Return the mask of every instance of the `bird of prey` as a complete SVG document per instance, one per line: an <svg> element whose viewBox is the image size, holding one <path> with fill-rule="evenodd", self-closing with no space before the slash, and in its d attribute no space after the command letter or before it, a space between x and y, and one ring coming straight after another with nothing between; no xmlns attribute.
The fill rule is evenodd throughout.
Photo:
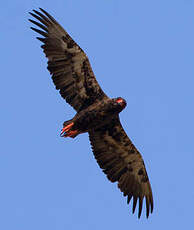
<svg viewBox="0 0 194 230"><path fill-rule="evenodd" d="M120 97L112 99L105 94L98 83L93 72L87 56L84 52L74 41L58 22L48 13L40 7L40 11L34 10L30 13L36 20L28 19L40 29L31 27L31 29L43 36L36 38L44 44L41 46L48 60L48 70L49 70L56 88L64 99L77 111L76 115L70 120L64 122L61 136L74 138L79 134L88 132L90 141L94 155L100 167L111 182L118 182L118 186L125 197L126 195L128 204L133 196L132 212L135 212L137 200L139 204L138 215L139 219L142 211L143 200L145 199L146 207L146 214L147 218L153 210L153 199L151 187L144 163L141 155L128 137L121 125L119 117L119 113L126 107L126 101Z"/></svg>

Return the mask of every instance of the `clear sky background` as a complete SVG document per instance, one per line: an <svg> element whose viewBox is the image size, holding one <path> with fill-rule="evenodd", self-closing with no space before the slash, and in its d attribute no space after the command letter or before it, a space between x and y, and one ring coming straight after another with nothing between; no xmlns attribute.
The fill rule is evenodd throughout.
<svg viewBox="0 0 194 230"><path fill-rule="evenodd" d="M193 229L194 183L194 103L194 0L186 0L58 0L52 1L35 0L1 1L0 23L1 27L0 39L1 63L0 105L1 111L0 138L1 142L0 155L0 230L49 230L132 229L156 230L163 229ZM59 136L63 121L70 119L75 113L71 107L63 100L55 89L45 65L47 61L40 47L40 42L35 39L35 33L29 29L30 25L28 12L41 6L53 15L64 27L87 54L97 78L103 89L110 97L121 96L127 100L128 106L120 115L125 130L143 156L152 186L155 204L154 211L148 220L145 217L145 205L140 221L136 215L131 215L131 206L126 205L126 200L117 188L117 184L111 184L98 166L93 156L89 143L87 134L80 135L75 139L64 139Z"/></svg>

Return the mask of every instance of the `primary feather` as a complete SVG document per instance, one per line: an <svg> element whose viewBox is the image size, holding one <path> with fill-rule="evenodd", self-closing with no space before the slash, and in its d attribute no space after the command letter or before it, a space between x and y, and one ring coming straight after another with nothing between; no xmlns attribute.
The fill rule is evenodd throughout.
<svg viewBox="0 0 194 230"><path fill-rule="evenodd" d="M39 11L33 10L34 13L30 13L33 17L37 19L39 22L30 19L30 21L37 26L39 26L42 30L37 29L33 27L30 28L44 37L36 37L43 43L42 48L45 54L48 59L48 69L52 75L52 79L56 87L60 92L61 96L77 111L79 111L84 108L93 103L97 100L101 100L106 96L102 90L97 82L93 72L90 65L89 61L86 55L81 48L77 45L63 28L59 24L52 16L42 9L39 9L43 12L41 14ZM41 22L42 24L38 23Z"/></svg>

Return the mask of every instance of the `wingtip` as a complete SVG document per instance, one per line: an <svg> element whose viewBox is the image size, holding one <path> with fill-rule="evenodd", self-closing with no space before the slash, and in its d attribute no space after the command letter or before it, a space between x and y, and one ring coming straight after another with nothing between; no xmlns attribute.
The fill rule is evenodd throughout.
<svg viewBox="0 0 194 230"><path fill-rule="evenodd" d="M29 18L28 21L32 22L31 18L30 20Z"/></svg>
<svg viewBox="0 0 194 230"><path fill-rule="evenodd" d="M127 200L127 204L129 204L131 200L132 196L133 195L128 195Z"/></svg>
<svg viewBox="0 0 194 230"><path fill-rule="evenodd" d="M48 15L48 12L42 8L40 7L39 6L39 10L43 12L42 13L46 14L48 16L47 13ZM49 16L50 16L50 15L49 14Z"/></svg>
<svg viewBox="0 0 194 230"><path fill-rule="evenodd" d="M41 13L37 10L33 9L32 11L37 14L39 15Z"/></svg>
<svg viewBox="0 0 194 230"><path fill-rule="evenodd" d="M141 197L139 197L139 204L138 217L139 219L141 217L142 209L143 202L143 198Z"/></svg>
<svg viewBox="0 0 194 230"><path fill-rule="evenodd" d="M153 213L153 206L151 204L151 211L149 212Z"/></svg>
<svg viewBox="0 0 194 230"><path fill-rule="evenodd" d="M31 12L28 12L33 18L35 14ZM32 9L32 11L33 11L33 10Z"/></svg>
<svg viewBox="0 0 194 230"><path fill-rule="evenodd" d="M154 205L153 199L152 197L151 204L151 213L153 213Z"/></svg>
<svg viewBox="0 0 194 230"><path fill-rule="evenodd" d="M133 196L133 204L132 213L134 214L136 208L137 202L137 197Z"/></svg>

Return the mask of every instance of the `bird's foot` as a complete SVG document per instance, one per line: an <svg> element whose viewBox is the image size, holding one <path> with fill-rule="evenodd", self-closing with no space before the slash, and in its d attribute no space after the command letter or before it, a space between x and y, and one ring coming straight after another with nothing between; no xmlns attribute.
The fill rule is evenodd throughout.
<svg viewBox="0 0 194 230"><path fill-rule="evenodd" d="M63 137L68 137L75 138L73 137L77 136L78 132L78 130L71 130L72 126L73 128L74 123L73 122L69 124L62 129L60 136Z"/></svg>
<svg viewBox="0 0 194 230"><path fill-rule="evenodd" d="M73 138L77 136L77 135L80 133L76 130L72 131L70 131L66 134L62 136L64 137L69 137Z"/></svg>

